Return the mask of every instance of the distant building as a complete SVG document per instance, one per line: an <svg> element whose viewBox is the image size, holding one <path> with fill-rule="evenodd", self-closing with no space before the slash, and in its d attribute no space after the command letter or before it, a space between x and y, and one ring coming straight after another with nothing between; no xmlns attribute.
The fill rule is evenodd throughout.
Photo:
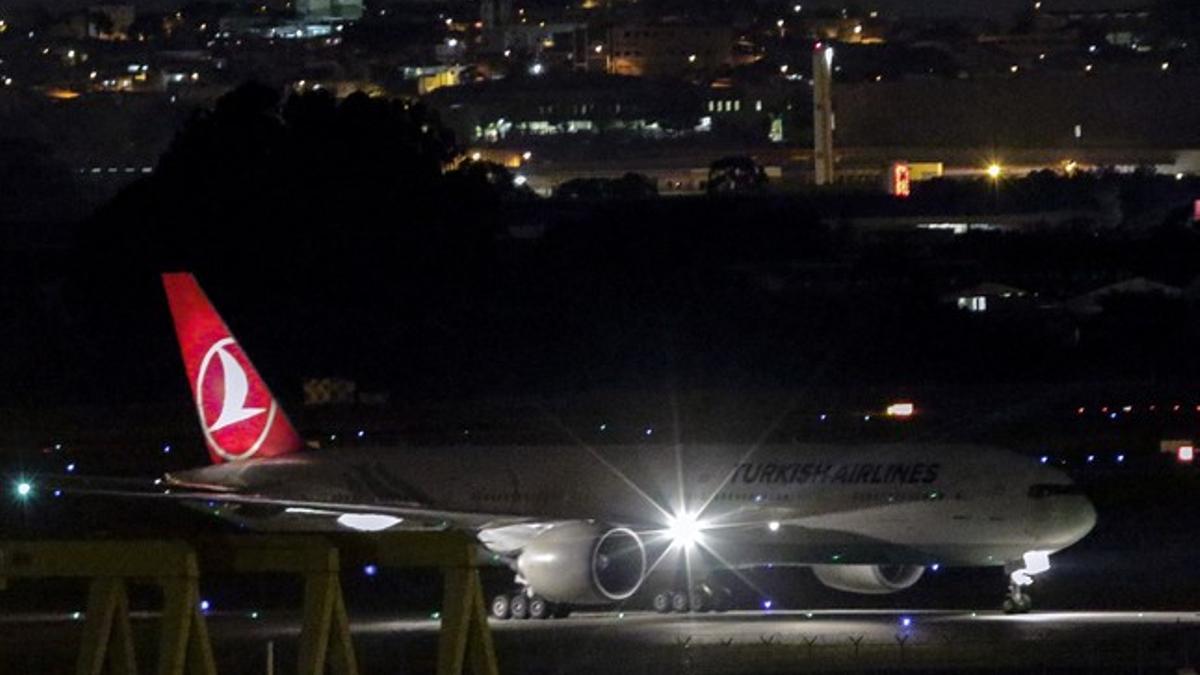
<svg viewBox="0 0 1200 675"><path fill-rule="evenodd" d="M493 144L526 137L605 134L611 137L628 136L647 138L679 137L711 131L712 118L705 110L710 95L704 88L678 83L661 83L626 77L578 73L567 75L526 76L508 80L441 88L431 93L426 100L437 109L459 138L473 144Z"/></svg>
<svg viewBox="0 0 1200 675"><path fill-rule="evenodd" d="M313 22L347 20L352 21L361 19L363 15L363 0L295 0L295 11L302 22Z"/></svg>
<svg viewBox="0 0 1200 675"><path fill-rule="evenodd" d="M686 77L693 74L711 73L732 63L734 36L731 27L712 25L631 23L613 26L609 31L607 66L608 73L616 75L656 77Z"/></svg>

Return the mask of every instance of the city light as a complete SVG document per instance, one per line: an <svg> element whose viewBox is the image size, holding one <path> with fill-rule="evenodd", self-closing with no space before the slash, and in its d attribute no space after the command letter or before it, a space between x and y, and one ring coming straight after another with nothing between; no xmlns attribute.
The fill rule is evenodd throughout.
<svg viewBox="0 0 1200 675"><path fill-rule="evenodd" d="M1194 459L1194 447L1190 445L1181 445L1177 450L1177 458L1180 463L1191 463Z"/></svg>
<svg viewBox="0 0 1200 675"><path fill-rule="evenodd" d="M989 178L993 180L997 180L1003 175L1003 167L998 163L992 162L986 169L986 173Z"/></svg>

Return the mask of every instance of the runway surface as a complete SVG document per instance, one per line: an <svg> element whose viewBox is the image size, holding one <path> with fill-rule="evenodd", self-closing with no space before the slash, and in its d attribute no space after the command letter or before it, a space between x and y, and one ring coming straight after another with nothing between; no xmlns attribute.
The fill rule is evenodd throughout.
<svg viewBox="0 0 1200 675"><path fill-rule="evenodd" d="M746 673L837 672L1179 672L1200 657L1200 614L1189 612L1047 612L1015 616L983 611L794 611L738 612L686 616L631 612L622 614L587 613L560 620L492 621L501 673ZM297 615L281 613L215 612L208 617L220 673L263 673L267 643L273 643L279 673L291 671L299 625ZM82 622L77 614L11 614L0 618L0 672L69 673ZM351 616L355 641L364 673L431 672L439 622L429 616ZM152 664L154 615L135 614L141 662Z"/></svg>

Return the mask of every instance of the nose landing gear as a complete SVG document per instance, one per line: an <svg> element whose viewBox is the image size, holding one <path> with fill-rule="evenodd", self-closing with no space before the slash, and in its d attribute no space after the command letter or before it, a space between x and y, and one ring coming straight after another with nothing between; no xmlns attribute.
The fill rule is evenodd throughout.
<svg viewBox="0 0 1200 675"><path fill-rule="evenodd" d="M1008 594L1002 604L1003 611L1007 614L1022 614L1027 613L1032 609L1033 601L1029 593L1023 590L1023 586L1014 581L1010 581Z"/></svg>
<svg viewBox="0 0 1200 675"><path fill-rule="evenodd" d="M1024 554L1021 561L1009 563L1004 567L1009 579L1008 595L1002 604L1003 611L1008 614L1028 613L1032 608L1033 602L1025 588L1033 584L1033 577L1050 569L1049 553L1045 551L1029 551Z"/></svg>

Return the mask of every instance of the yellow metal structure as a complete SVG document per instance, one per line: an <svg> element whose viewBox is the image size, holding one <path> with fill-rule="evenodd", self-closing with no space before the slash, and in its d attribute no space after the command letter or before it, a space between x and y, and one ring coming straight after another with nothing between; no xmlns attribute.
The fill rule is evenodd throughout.
<svg viewBox="0 0 1200 675"><path fill-rule="evenodd" d="M198 567L194 551L184 543L159 541L95 542L66 541L30 542L0 542L0 579L61 578L91 578L83 637L76 665L76 675L100 675L106 662L113 674L134 675L137 671L130 625L127 586L128 582L148 582L162 587L164 599L157 675L215 675L215 667L204 618L198 609Z"/></svg>
<svg viewBox="0 0 1200 675"><path fill-rule="evenodd" d="M0 590L11 579L78 577L92 579L83 637L76 668L77 675L99 675L107 664L113 675L136 675L137 670L129 619L127 584L147 581L163 588L163 602L157 675L215 675L215 665L204 615L199 610L198 574L298 574L305 579L304 615L299 644L298 674L319 675L328 669L337 675L357 675L358 671L340 579L341 560L368 561L381 567L438 567L444 571L444 584L437 675L499 675L477 566L476 545L467 537L453 533L423 532L414 533L320 536L257 535L199 539L191 543L163 541L89 542L0 542Z"/></svg>

